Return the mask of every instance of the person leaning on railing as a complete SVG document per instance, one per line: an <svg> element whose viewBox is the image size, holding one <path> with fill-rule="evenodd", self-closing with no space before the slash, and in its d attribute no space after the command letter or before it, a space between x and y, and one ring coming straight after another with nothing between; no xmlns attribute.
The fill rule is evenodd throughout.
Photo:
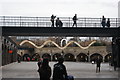
<svg viewBox="0 0 120 80"><path fill-rule="evenodd" d="M102 22L101 23L104 29L106 25L106 19L103 15L102 20Z"/></svg>

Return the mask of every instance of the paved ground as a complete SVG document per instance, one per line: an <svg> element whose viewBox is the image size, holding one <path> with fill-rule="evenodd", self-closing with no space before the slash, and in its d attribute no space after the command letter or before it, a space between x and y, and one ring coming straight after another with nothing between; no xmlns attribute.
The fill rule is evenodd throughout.
<svg viewBox="0 0 120 80"><path fill-rule="evenodd" d="M113 67L109 66L109 64L107 63L102 63L101 67L101 71L100 73L96 73L95 68L96 65L94 64L88 63L72 62L65 62L64 64L66 65L67 69L69 75L73 75L76 78L118 78L118 72L113 70ZM13 63L2 67L2 77L5 78L39 78L39 76L37 72L37 63L35 62L23 62L19 63ZM57 62L50 62L50 65L53 70L53 65Z"/></svg>

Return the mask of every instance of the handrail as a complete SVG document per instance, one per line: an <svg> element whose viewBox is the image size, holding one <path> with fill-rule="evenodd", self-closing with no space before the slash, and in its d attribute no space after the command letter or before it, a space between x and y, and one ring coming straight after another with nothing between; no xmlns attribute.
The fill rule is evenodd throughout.
<svg viewBox="0 0 120 80"><path fill-rule="evenodd" d="M0 26L3 27L51 27L51 24L50 17L32 17L18 16L0 16ZM78 18L77 23L77 27L102 27L101 23L102 19L103 18ZM72 17L59 17L60 19L63 23L63 27L72 27L73 23ZM111 26L109 27L119 27L120 25L120 18L110 18L110 20ZM107 17L106 20L107 22Z"/></svg>

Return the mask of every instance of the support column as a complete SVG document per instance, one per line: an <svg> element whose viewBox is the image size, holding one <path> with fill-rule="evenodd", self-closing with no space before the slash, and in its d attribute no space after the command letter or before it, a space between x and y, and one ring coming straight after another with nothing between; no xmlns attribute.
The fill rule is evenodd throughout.
<svg viewBox="0 0 120 80"><path fill-rule="evenodd" d="M114 65L114 61L117 61L117 67L120 67L120 56L119 58L120 54L120 37L114 37L112 40L112 55L111 53L112 57L111 64Z"/></svg>
<svg viewBox="0 0 120 80"><path fill-rule="evenodd" d="M116 44L117 48L117 66L120 67L120 37L117 37L116 42L117 46Z"/></svg>
<svg viewBox="0 0 120 80"><path fill-rule="evenodd" d="M114 66L114 61L116 54L116 37L113 37L112 40L112 48L111 61L111 66Z"/></svg>

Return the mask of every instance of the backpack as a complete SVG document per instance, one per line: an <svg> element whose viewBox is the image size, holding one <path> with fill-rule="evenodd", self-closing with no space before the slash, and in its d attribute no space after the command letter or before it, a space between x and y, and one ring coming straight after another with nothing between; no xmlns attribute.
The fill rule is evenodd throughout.
<svg viewBox="0 0 120 80"><path fill-rule="evenodd" d="M73 21L77 20L75 16L73 17Z"/></svg>
<svg viewBox="0 0 120 80"><path fill-rule="evenodd" d="M60 25L58 26L62 27L63 25L62 21L60 21Z"/></svg>
<svg viewBox="0 0 120 80"><path fill-rule="evenodd" d="M60 72L64 69L63 68L61 65L55 65L54 68L55 71Z"/></svg>
<svg viewBox="0 0 120 80"><path fill-rule="evenodd" d="M54 67L54 75L53 76L56 80L56 78L59 79L64 79L65 78L63 74L63 69L62 65L56 64Z"/></svg>
<svg viewBox="0 0 120 80"><path fill-rule="evenodd" d="M74 80L74 77L72 75L68 75L67 78L67 80Z"/></svg>
<svg viewBox="0 0 120 80"><path fill-rule="evenodd" d="M71 19L75 20L75 16Z"/></svg>

